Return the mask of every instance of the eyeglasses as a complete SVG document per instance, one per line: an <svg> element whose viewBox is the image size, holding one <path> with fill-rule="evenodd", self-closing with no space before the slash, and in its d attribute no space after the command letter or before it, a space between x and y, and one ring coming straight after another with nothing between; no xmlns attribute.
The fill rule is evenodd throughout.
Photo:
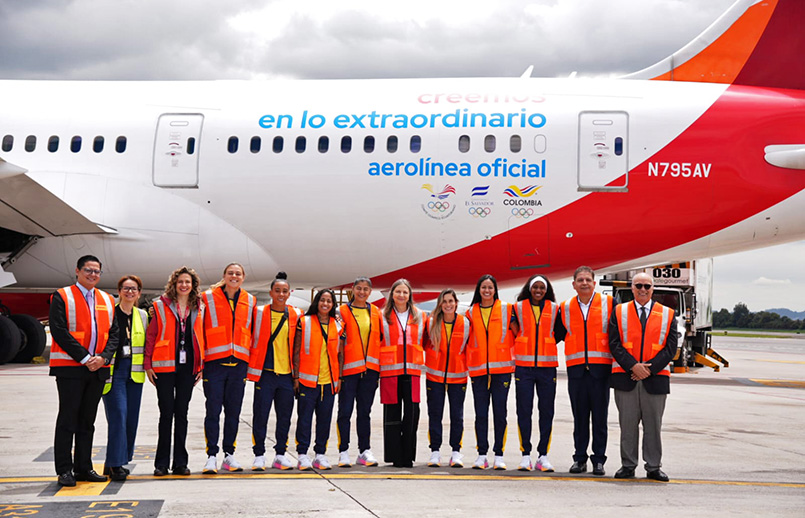
<svg viewBox="0 0 805 518"><path fill-rule="evenodd" d="M649 290L654 287L653 286L652 284L646 284L636 283L632 285L637 289L640 290L642 289Z"/></svg>
<svg viewBox="0 0 805 518"><path fill-rule="evenodd" d="M139 288L137 287L133 287L125 286L120 288L120 291L129 292L135 292L139 291Z"/></svg>
<svg viewBox="0 0 805 518"><path fill-rule="evenodd" d="M86 268L82 268L82 270L85 274L90 275L100 275L102 274L102 270L98 269L94 269L85 267Z"/></svg>

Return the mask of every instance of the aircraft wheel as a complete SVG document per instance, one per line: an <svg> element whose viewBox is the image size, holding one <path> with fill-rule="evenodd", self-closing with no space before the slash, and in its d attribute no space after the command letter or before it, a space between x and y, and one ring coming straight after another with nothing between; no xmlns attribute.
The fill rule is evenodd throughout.
<svg viewBox="0 0 805 518"><path fill-rule="evenodd" d="M47 339L44 327L35 317L29 315L20 314L16 315L11 315L10 318L18 328L22 336L22 344L18 353L14 357L12 361L16 363L30 363L36 356L41 356L45 348Z"/></svg>
<svg viewBox="0 0 805 518"><path fill-rule="evenodd" d="M0 365L6 363L16 356L21 346L22 338L22 334L15 324L10 318L0 315Z"/></svg>

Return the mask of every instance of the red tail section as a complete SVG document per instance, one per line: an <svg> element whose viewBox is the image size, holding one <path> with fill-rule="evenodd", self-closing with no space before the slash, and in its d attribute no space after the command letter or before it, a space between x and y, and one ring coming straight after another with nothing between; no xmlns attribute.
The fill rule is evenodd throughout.
<svg viewBox="0 0 805 518"><path fill-rule="evenodd" d="M684 48L662 61L626 78L719 83L780 88L805 89L805 0L739 0L720 18Z"/></svg>

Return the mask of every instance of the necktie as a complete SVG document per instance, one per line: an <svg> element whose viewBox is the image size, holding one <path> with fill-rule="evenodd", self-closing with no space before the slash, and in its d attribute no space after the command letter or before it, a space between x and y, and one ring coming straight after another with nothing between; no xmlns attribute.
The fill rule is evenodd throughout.
<svg viewBox="0 0 805 518"><path fill-rule="evenodd" d="M95 355L97 334L96 327L96 317L95 313L94 292L93 290L88 290L85 297L92 318L91 335L89 346L89 352L91 355Z"/></svg>
<svg viewBox="0 0 805 518"><path fill-rule="evenodd" d="M641 307L641 314L640 319L642 327L645 328L647 319L647 311L645 307Z"/></svg>

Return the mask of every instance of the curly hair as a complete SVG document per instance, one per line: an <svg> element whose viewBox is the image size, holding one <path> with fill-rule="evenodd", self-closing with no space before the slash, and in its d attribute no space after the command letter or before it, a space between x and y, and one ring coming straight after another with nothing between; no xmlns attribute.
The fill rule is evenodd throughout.
<svg viewBox="0 0 805 518"><path fill-rule="evenodd" d="M201 281L195 270L186 266L183 266L172 272L165 287L165 294L172 302L177 302L177 293L176 286L180 275L187 274L192 278L192 289L189 295L188 306L192 309L198 309L200 300L199 289Z"/></svg>

